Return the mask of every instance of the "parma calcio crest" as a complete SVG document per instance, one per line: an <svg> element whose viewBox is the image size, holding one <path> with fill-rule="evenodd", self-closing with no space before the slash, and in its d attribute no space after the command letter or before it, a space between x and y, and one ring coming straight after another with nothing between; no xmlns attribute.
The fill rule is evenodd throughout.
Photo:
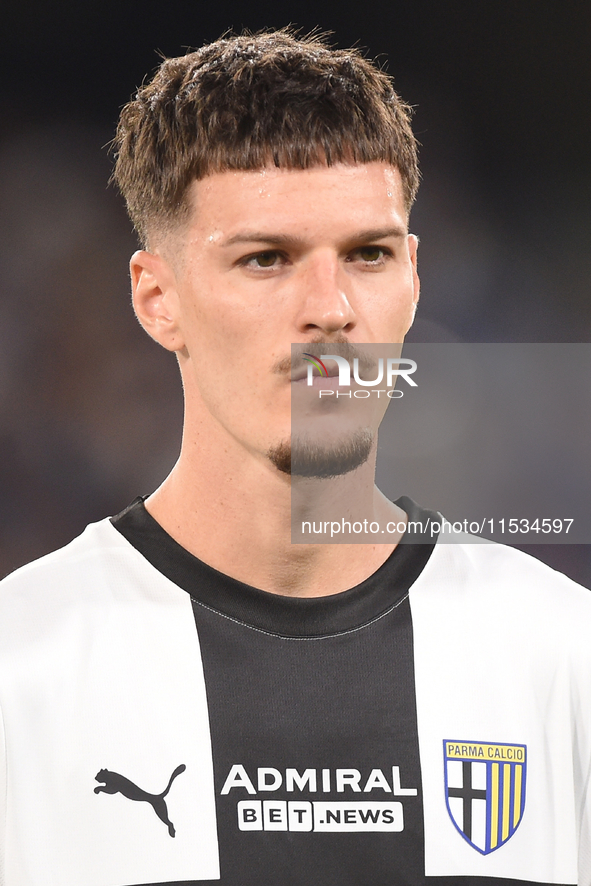
<svg viewBox="0 0 591 886"><path fill-rule="evenodd" d="M523 817L526 786L526 745L460 740L444 740L445 795L448 812L455 826L464 839L477 851L486 855L498 849L512 837Z"/></svg>

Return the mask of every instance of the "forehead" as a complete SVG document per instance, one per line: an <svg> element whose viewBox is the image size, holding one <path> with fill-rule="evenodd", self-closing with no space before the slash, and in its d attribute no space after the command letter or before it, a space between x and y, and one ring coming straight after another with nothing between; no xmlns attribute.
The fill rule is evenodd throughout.
<svg viewBox="0 0 591 886"><path fill-rule="evenodd" d="M214 241L219 238L232 236L246 225L258 227L262 224L299 234L324 228L351 226L355 228L374 227L393 222L406 226L407 219L400 173L395 167L380 161L364 164L341 164L316 166L305 170L268 167L252 171L228 171L212 174L192 183L189 194L191 209L190 235L205 235Z"/></svg>

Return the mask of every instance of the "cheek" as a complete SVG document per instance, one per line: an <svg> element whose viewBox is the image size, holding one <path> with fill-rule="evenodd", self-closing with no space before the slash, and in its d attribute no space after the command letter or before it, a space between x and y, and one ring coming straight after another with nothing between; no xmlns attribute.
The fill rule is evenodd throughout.
<svg viewBox="0 0 591 886"><path fill-rule="evenodd" d="M223 359L227 349L235 346L240 337L240 314L228 300L224 293L201 287L195 294L185 300L181 323L191 357L197 360L201 355L208 354L209 358L218 360Z"/></svg>
<svg viewBox="0 0 591 886"><path fill-rule="evenodd" d="M196 335L208 341L231 341L233 346L242 344L255 334L259 335L273 323L274 315L267 288L262 292L253 286L237 285L230 274L228 279L221 275L212 281L196 279L189 288L189 296L186 300L186 320L193 328Z"/></svg>
<svg viewBox="0 0 591 886"><path fill-rule="evenodd" d="M409 284L390 292L374 306L374 319L378 329L384 330L383 341L398 342L402 341L414 318L415 308L414 288Z"/></svg>
<svg viewBox="0 0 591 886"><path fill-rule="evenodd" d="M267 355L268 349L257 334L257 325L244 306L216 294L202 293L202 298L191 306L184 317L186 349L185 375L191 378L210 407L223 410L230 407L238 414L242 409L242 404L248 397L248 392L255 388L257 381L257 371Z"/></svg>

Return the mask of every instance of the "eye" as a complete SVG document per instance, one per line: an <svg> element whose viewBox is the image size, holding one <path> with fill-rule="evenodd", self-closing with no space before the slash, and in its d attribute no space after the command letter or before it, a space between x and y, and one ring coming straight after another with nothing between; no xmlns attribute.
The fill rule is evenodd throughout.
<svg viewBox="0 0 591 886"><path fill-rule="evenodd" d="M267 251L246 257L243 261L243 265L255 268L271 268L276 266L279 264L281 257L277 251Z"/></svg>
<svg viewBox="0 0 591 886"><path fill-rule="evenodd" d="M378 264L389 254L388 250L383 247L368 245L369 246L360 247L354 251L353 255L358 258L363 262L370 264Z"/></svg>

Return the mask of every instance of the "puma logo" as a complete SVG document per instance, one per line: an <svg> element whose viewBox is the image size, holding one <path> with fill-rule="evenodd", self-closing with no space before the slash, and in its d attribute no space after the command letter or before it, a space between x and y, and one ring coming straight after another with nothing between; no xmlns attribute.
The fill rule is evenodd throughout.
<svg viewBox="0 0 591 886"><path fill-rule="evenodd" d="M171 837L175 837L175 830L174 826L168 817L167 805L164 799L168 793L175 778L187 769L185 764L181 764L174 770L164 791L160 794L151 794L141 789L124 776L106 769L101 769L94 778L98 781L105 783L94 788L94 794L105 792L109 794L115 794L119 792L124 796L134 801L145 801L151 804L158 818L166 824Z"/></svg>

